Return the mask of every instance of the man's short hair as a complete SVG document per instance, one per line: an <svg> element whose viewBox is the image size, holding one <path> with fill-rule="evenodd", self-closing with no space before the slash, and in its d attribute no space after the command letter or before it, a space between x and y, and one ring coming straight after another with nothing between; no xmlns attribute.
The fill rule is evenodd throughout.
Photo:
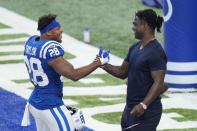
<svg viewBox="0 0 197 131"><path fill-rule="evenodd" d="M42 30L43 29L53 21L57 16L58 15L53 14L50 14L46 15L39 17L38 23L38 27L37 30Z"/></svg>

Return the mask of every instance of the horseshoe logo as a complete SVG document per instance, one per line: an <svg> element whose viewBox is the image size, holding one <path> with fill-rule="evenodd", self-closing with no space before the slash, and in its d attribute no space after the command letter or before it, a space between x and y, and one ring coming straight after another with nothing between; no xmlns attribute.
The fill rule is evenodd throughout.
<svg viewBox="0 0 197 131"><path fill-rule="evenodd" d="M173 10L172 8L172 4L170 0L166 0L167 2L168 7L168 11L166 15L163 16L164 20L164 22L166 22L171 18Z"/></svg>

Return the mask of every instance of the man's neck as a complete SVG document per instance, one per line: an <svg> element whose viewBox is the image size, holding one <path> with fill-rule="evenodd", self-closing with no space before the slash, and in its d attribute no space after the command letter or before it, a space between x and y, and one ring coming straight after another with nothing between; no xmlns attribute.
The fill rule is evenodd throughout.
<svg viewBox="0 0 197 131"><path fill-rule="evenodd" d="M46 39L46 37L42 35L40 36L40 40Z"/></svg>
<svg viewBox="0 0 197 131"><path fill-rule="evenodd" d="M149 42L155 39L154 35L150 35L148 36L144 36L141 40L141 45L140 49L144 48L148 43L149 45Z"/></svg>

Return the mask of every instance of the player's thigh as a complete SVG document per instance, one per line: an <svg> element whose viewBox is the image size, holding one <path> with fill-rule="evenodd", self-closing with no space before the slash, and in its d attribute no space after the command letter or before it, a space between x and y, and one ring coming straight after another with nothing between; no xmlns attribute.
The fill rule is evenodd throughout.
<svg viewBox="0 0 197 131"><path fill-rule="evenodd" d="M29 110L32 115L34 118L34 119L37 118L37 119L40 118L39 114L39 110L30 104L29 105Z"/></svg>
<svg viewBox="0 0 197 131"><path fill-rule="evenodd" d="M37 131L49 131L48 125L44 122L43 121L43 120L35 118Z"/></svg>
<svg viewBox="0 0 197 131"><path fill-rule="evenodd" d="M61 108L62 112L65 116L68 122L69 127L70 125L71 130L75 130L75 129L72 116L71 117L70 111L65 107L67 106L63 105L61 107L60 105L60 110Z"/></svg>
<svg viewBox="0 0 197 131"><path fill-rule="evenodd" d="M40 120L44 127L45 124L47 128L51 131L61 130L68 131L66 130L74 131L74 126L72 118L69 111L67 109L64 105L62 106L51 109L43 110L39 110L32 106L30 107L30 111L34 117L35 118L38 120L36 121ZM38 125L40 125L39 123Z"/></svg>
<svg viewBox="0 0 197 131"><path fill-rule="evenodd" d="M74 131L75 127L74 129L73 121L71 117L70 113L64 105L56 108L54 108L49 110L46 114L47 121L46 121L49 127L50 127L50 131L60 130L69 131L67 130Z"/></svg>
<svg viewBox="0 0 197 131"><path fill-rule="evenodd" d="M45 121L43 121L43 115L42 110L37 109L31 105L29 106L29 110L34 118L34 119L36 123L36 125L37 131L49 131L48 125L47 125Z"/></svg>

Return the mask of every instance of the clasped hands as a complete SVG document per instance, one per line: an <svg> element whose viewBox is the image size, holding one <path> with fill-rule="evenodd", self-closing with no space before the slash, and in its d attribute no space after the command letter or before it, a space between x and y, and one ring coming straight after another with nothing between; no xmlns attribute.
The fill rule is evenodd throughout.
<svg viewBox="0 0 197 131"><path fill-rule="evenodd" d="M109 62L110 60L110 55L109 57L110 50L105 51L104 53L102 45L99 50L99 54L97 56L94 61L96 61L100 60L100 64L103 65Z"/></svg>
<svg viewBox="0 0 197 131"><path fill-rule="evenodd" d="M102 45L99 50L99 56L101 63L101 65L103 65L109 62L110 60L110 56L109 55L110 51L108 48L108 50L104 52L103 49Z"/></svg>

